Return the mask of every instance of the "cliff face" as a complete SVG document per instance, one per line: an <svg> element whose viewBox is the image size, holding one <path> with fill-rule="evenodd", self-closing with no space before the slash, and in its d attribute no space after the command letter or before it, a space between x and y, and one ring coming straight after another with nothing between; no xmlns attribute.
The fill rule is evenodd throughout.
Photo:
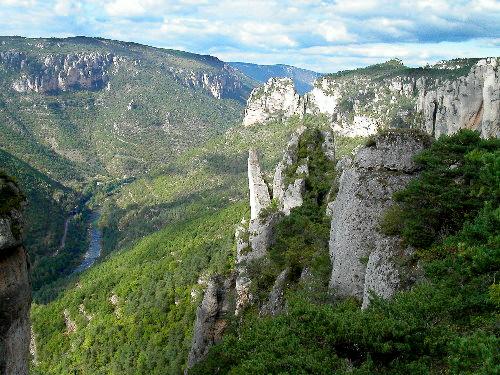
<svg viewBox="0 0 500 375"><path fill-rule="evenodd" d="M404 188L407 183L419 172L411 158L426 146L428 139L425 135L395 132L390 132L375 139L374 144L360 149L352 162L343 162L344 166L339 182L339 190L335 199L330 205L329 210L332 215L329 247L332 265L330 286L336 297L352 296L362 301L364 307L368 306L371 291L384 298L390 297L401 287L402 273L398 266L410 257L412 250L402 245L399 238L383 235L379 230L380 221L384 212L391 206L393 193ZM412 271L406 268L403 273L407 276Z"/></svg>
<svg viewBox="0 0 500 375"><path fill-rule="evenodd" d="M247 102L243 124L245 126L250 126L257 123L264 123L275 119L288 118L295 114L300 114L304 111L301 107L302 100L296 91L292 80L288 78L270 78L266 84L253 90Z"/></svg>
<svg viewBox="0 0 500 375"><path fill-rule="evenodd" d="M222 339L223 332L228 324L228 319L234 311L234 277L230 277L226 279L219 276L215 276L210 279L201 304L197 310L196 319L194 329L192 345L188 359L188 367L189 369L205 357L210 347L218 342Z"/></svg>
<svg viewBox="0 0 500 375"><path fill-rule="evenodd" d="M244 101L247 97L250 91L248 86L243 82L241 78L230 65L223 63L217 59L216 62L220 67L220 72L206 72L181 69L173 67L168 68L170 72L177 81L186 86L192 88L198 88L203 90L212 96L218 99L223 99L228 98L235 99L239 101Z"/></svg>
<svg viewBox="0 0 500 375"><path fill-rule="evenodd" d="M35 92L46 94L55 94L62 91L111 89L109 85L112 77L120 66L126 65L132 76L136 75L139 68L151 68L151 62L144 56L133 54L129 55L100 51L75 52L66 54L52 53L43 53L44 43L39 43L34 49L43 49L33 54L15 49L11 49L0 52L0 61L9 71L11 80L10 88L19 93ZM193 89L200 89L206 93L218 99L230 98L243 102L249 96L251 85L234 68L216 58L209 56L198 56L199 61L192 65L205 64L200 70L184 66L179 66L179 60L174 60L169 63L167 59L154 62L158 65L158 73L168 74L183 86Z"/></svg>
<svg viewBox="0 0 500 375"><path fill-rule="evenodd" d="M28 367L30 336L29 312L31 301L31 289L29 277L29 265L26 252L22 244L21 237L22 224L21 213L23 198L15 183L1 175L0 180L0 319L0 373L8 375L21 375L28 374Z"/></svg>
<svg viewBox="0 0 500 375"><path fill-rule="evenodd" d="M105 54L96 52L90 53L74 53L63 55L47 55L39 59L27 56L27 54L13 50L0 53L0 62L5 64L10 68L19 73L19 77L13 81L12 88L18 92L29 92L52 93L77 89L94 90L103 88L109 80L109 70L115 61L115 57L111 54Z"/></svg>
<svg viewBox="0 0 500 375"><path fill-rule="evenodd" d="M499 70L500 58L489 58L480 61L473 67L467 75L452 81L445 81L441 83L434 89L426 90L425 86L419 93L417 104L417 111L423 114L425 131L437 137L442 134L449 134L457 132L461 127L479 131L484 138L500 136L500 74Z"/></svg>
<svg viewBox="0 0 500 375"><path fill-rule="evenodd" d="M488 58L473 65L471 60L453 62L444 62L431 67L413 69L405 67L400 61L395 60L363 69L323 76L316 80L313 90L301 97L295 94L292 81L270 81L262 87L255 89L248 101L244 124L248 126L258 123L264 123L274 119L287 119L293 115L322 114L328 118L334 131L345 136L366 136L374 134L381 128L420 128L437 137L442 134L452 134L462 128L471 128L480 131L483 137L499 136L500 129L500 83L498 69L498 58Z"/></svg>

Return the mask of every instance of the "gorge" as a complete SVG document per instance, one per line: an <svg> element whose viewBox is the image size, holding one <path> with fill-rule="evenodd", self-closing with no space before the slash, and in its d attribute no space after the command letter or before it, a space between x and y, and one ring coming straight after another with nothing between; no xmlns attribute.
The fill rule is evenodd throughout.
<svg viewBox="0 0 500 375"><path fill-rule="evenodd" d="M97 38L40 38L0 37L0 168L6 172L0 179L0 280L1 318L0 372L19 374L81 374L340 373L486 373L497 365L498 257L498 170L500 119L499 57L452 60L412 69L398 60L317 77L309 71L224 62L214 57ZM260 83L270 70L288 74ZM31 358L28 351L30 340L37 358Z"/></svg>

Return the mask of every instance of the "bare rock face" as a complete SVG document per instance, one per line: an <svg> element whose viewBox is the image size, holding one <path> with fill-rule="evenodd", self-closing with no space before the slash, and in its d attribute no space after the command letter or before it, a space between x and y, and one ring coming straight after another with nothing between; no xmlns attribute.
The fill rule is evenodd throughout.
<svg viewBox="0 0 500 375"><path fill-rule="evenodd" d="M206 356L210 347L221 340L224 331L228 324L228 319L234 311L234 283L235 281L233 276L226 278L219 276L215 276L210 279L201 304L197 310L192 345L188 359L188 368L192 367Z"/></svg>
<svg viewBox="0 0 500 375"><path fill-rule="evenodd" d="M411 157L426 147L428 140L426 136L416 133L392 131L377 137L374 145L364 147L359 150L352 163L345 163L339 182L339 189L336 198L329 208L332 217L329 246L332 265L330 287L336 297L352 296L362 301L364 307L368 306L371 292L385 298L391 297L400 287L401 273L393 259L403 260L410 255L411 249L405 248L398 237L385 236L378 231L379 223L384 212L391 206L393 193L404 188L418 172Z"/></svg>
<svg viewBox="0 0 500 375"><path fill-rule="evenodd" d="M237 246L236 271L236 280L235 284L236 292L236 316L252 301L252 296L250 290L251 279L248 273L247 263L265 256L269 247L273 241L274 228L277 218L277 213L263 216L262 211L270 206L271 200L268 187L263 178L258 156L256 150L250 150L248 161L248 177L250 196L251 218L248 224L243 220L241 224L237 229L235 235Z"/></svg>
<svg viewBox="0 0 500 375"><path fill-rule="evenodd" d="M417 103L417 110L423 114L425 131L437 137L443 134L452 134L463 128L478 130L484 138L493 137L500 137L500 74L499 70L500 58L488 58L479 61L470 71L468 75L459 78L455 80L442 82L435 88L429 90L421 89Z"/></svg>
<svg viewBox="0 0 500 375"><path fill-rule="evenodd" d="M210 56L206 56L207 59L213 59L212 63L221 68L218 72L209 72L189 70L173 67L168 67L168 70L177 81L185 86L192 88L201 88L215 98L219 99L230 98L242 101L249 95L249 89L243 83L241 79L236 72L230 65L223 63L219 60Z"/></svg>
<svg viewBox="0 0 500 375"><path fill-rule="evenodd" d="M282 159L276 167L273 182L273 198L279 202L280 210L284 212L285 216L289 214L291 209L302 205L303 201L302 196L305 190L305 182L303 178L298 178L291 182L286 182L286 172L288 168L297 162L297 151L300 138L307 128L301 125L294 133L291 137L284 152ZM296 175L304 176L308 174L308 169L307 160L304 160L302 164L298 166L295 172Z"/></svg>
<svg viewBox="0 0 500 375"><path fill-rule="evenodd" d="M38 60L21 52L10 51L0 53L0 62L7 64L9 68L16 70L20 73L20 77L12 82L12 88L18 92L29 92L52 93L77 89L90 90L103 89L109 81L109 71L115 60L112 54L105 54L97 52L85 53L75 53L64 55L47 55L42 60Z"/></svg>
<svg viewBox="0 0 500 375"><path fill-rule="evenodd" d="M247 102L243 123L244 126L250 126L259 123L265 123L273 119L288 118L295 114L303 114L303 106L302 101L299 95L296 91L293 82L290 78L270 78L266 84L253 90Z"/></svg>
<svg viewBox="0 0 500 375"><path fill-rule="evenodd" d="M21 211L23 204L20 200L21 194L16 185L6 177L0 177L0 306L0 373L8 375L21 375L28 374L30 335L29 311L31 302L31 289L29 275L29 265L26 252L22 244L21 237L22 222Z"/></svg>
<svg viewBox="0 0 500 375"><path fill-rule="evenodd" d="M269 297L265 304L261 307L260 312L261 315L269 315L273 316L278 314L282 312L284 308L284 291L290 271L288 268L280 273L276 279L271 290Z"/></svg>
<svg viewBox="0 0 500 375"><path fill-rule="evenodd" d="M454 62L446 62L406 72L401 61L393 60L386 63L382 71L376 72L382 66L376 67L370 72L357 71L322 76L315 81L313 90L301 97L296 94L292 82L285 79L272 79L265 85L253 91L248 101L243 124L247 126L257 123L264 123L276 119L287 119L294 115L302 116L309 114L326 116L333 131L343 136L356 137L374 135L380 129L422 127L427 132L437 137L442 134L452 134L463 128L478 130L484 138L500 136L500 83L498 69L500 58L493 57L481 60L474 65L470 59ZM471 69L468 73L458 78L444 81L436 78L436 70L443 70L441 77L457 76L456 69Z"/></svg>
<svg viewBox="0 0 500 375"><path fill-rule="evenodd" d="M251 219L253 220L257 218L262 210L270 204L271 200L268 188L263 178L257 153L255 150L250 150L248 160L248 176L250 195Z"/></svg>

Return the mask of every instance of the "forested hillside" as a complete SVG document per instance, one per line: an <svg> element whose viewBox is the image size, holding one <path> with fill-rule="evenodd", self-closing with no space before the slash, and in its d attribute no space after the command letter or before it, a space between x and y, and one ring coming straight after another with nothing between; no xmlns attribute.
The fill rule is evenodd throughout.
<svg viewBox="0 0 500 375"><path fill-rule="evenodd" d="M34 302L32 308L32 374L145 374L214 373L492 373L498 372L497 334L499 241L499 141L481 139L479 134L469 130L435 140L424 132L424 120L413 112L417 96L416 79L429 78L430 85L422 85L422 101L444 79L451 88L457 78L471 73L477 59L464 59L416 70L394 60L366 68L327 75L316 81L312 94L298 96L290 80L278 90L255 89L252 94L265 120L242 125L246 100L258 82L217 58L97 38L37 39L0 36L0 170L14 177L27 197L25 243L30 258ZM381 191L380 201L393 203L370 233L382 237L384 245L402 238L404 250L389 259L399 271L410 264L414 271L385 300L367 290L364 297L335 295L332 280L332 224L342 213L331 211L338 193L350 176L358 176L360 189L337 206L359 202L366 210L350 217L365 218L374 212L368 197L374 186ZM195 363L187 364L200 307L215 276L233 281L243 268L241 259L254 251L240 249L241 241L251 242L258 234L249 229L239 238L235 231L253 220L247 201L255 198L250 177L249 149L262 171L261 185L270 203L256 216L273 230L263 257L244 266L253 283L248 287L253 300L226 320L219 333L222 338ZM76 274L95 231L99 231L99 258L93 266ZM376 130L353 132L331 132L336 120L345 119L346 128L364 126L357 117L376 118ZM385 265L372 257L372 242L366 256L354 257L352 268ZM495 79L494 58L476 69ZM405 182L392 198L393 183L397 178ZM486 84L479 79L474 84L474 96ZM269 303L271 294L282 302L279 309ZM363 231L362 221L351 229ZM439 107L445 118L449 107Z"/></svg>
<svg viewBox="0 0 500 375"><path fill-rule="evenodd" d="M475 132L463 131L453 136L444 136L415 158L422 170L421 174L395 196L396 203L385 215L379 227L383 233L401 236L406 243L417 248L410 262L417 262L422 273L418 282L411 289L397 293L392 301L373 296L369 307L362 310L355 298L343 299L327 293L318 284L311 290L300 274L300 269L321 267L320 253L326 254L325 235L320 224L312 225L319 215L308 203L297 209L277 229L276 245L272 246L269 253L271 264L263 268L257 267L256 295L266 297L269 293L270 284L276 275L269 275L277 266L299 267L299 272L291 273L284 288L285 313L262 317L262 310L250 309L241 318L234 321L220 344L211 349L206 359L193 368L192 374L220 373L257 374L263 373L326 374L335 373L344 374L421 374L493 374L499 372L498 333L497 323L499 302L497 274L500 262L500 193L499 189L500 145L498 139L481 140Z"/></svg>
<svg viewBox="0 0 500 375"><path fill-rule="evenodd" d="M194 148L223 133L230 127L240 122L245 98L255 83L216 58L96 38L34 39L15 37L0 37L0 132L1 168L17 178L28 196L27 225L27 247L33 262L33 285L35 290L69 273L78 263L87 244L88 213L82 205L75 216L73 209L92 197L92 205L97 207L105 203L103 198L139 176L163 170L187 150Z"/></svg>

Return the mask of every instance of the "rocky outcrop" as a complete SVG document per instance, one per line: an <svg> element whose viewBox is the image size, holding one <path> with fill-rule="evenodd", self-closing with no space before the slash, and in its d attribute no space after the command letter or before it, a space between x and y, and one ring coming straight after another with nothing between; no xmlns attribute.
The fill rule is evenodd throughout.
<svg viewBox="0 0 500 375"><path fill-rule="evenodd" d="M313 90L301 97L296 94L291 81L281 80L271 80L265 85L254 90L247 104L244 122L245 126L266 122L277 119L287 119L294 115L303 116L307 114L326 116L333 131L341 135L351 137L364 137L375 134L381 128L422 128L430 134L437 136L444 134L452 134L462 128L476 129L485 137L500 137L500 88L498 68L500 58L490 58L481 60L465 59L415 69L405 68L401 61L395 60L363 69L322 76L315 81Z"/></svg>
<svg viewBox="0 0 500 375"><path fill-rule="evenodd" d="M13 51L0 52L0 62L6 65L20 74L19 78L15 79L11 87L18 92L28 92L55 93L61 91L76 90L80 89L87 90L95 90L104 88L108 82L110 69L115 61L115 57L111 54L107 54L96 52L78 53L74 53L63 55L47 55L38 59L21 52Z"/></svg>
<svg viewBox="0 0 500 375"><path fill-rule="evenodd" d="M270 78L266 84L253 90L248 98L243 121L243 126L250 126L259 123L265 123L274 119L288 118L295 114L303 114L303 108L302 100L296 91L292 80L288 78Z"/></svg>
<svg viewBox="0 0 500 375"><path fill-rule="evenodd" d="M279 202L280 210L288 215L291 209L302 205L302 198L305 188L305 181L303 177L308 174L307 160L303 160L301 164L296 167L294 174L300 177L290 181L287 175L288 170L293 166L297 164L298 160L297 151L300 138L307 128L301 125L291 137L284 152L282 159L278 164L275 170L273 181L273 198Z"/></svg>
<svg viewBox="0 0 500 375"><path fill-rule="evenodd" d="M332 216L329 247L332 264L330 286L335 296L340 298L350 296L354 297L362 301L364 307L368 306L370 299L370 292L385 298L391 297L401 286L401 274L397 265L409 257L411 250L403 245L398 237L387 236L379 232L379 223L383 214L393 204L392 197L393 193L404 188L407 184L419 171L411 158L428 144L427 136L414 132L391 131L377 137L372 145L360 148L351 164L344 162L342 174L339 181L339 189L335 199L330 205L329 210Z"/></svg>
<svg viewBox="0 0 500 375"><path fill-rule="evenodd" d="M437 137L443 134L452 134L463 128L478 130L484 138L493 137L500 137L500 74L499 70L500 58L489 58L481 60L472 68L468 74L455 80L442 82L436 88L428 90L424 87L419 93L417 104L417 110L423 114L425 131Z"/></svg>
<svg viewBox="0 0 500 375"><path fill-rule="evenodd" d="M21 232L23 224L21 214L23 203L23 198L16 184L5 176L0 176L0 373L8 375L21 375L28 374L29 348L31 340L29 314L31 299L31 289L29 275L29 265L26 252L21 242Z"/></svg>
<svg viewBox="0 0 500 375"><path fill-rule="evenodd" d="M271 200L268 188L263 178L256 150L249 150L248 165L248 176L250 196L251 220L257 219L261 211L270 204Z"/></svg>
<svg viewBox="0 0 500 375"><path fill-rule="evenodd" d="M249 224L243 220L236 230L237 257L236 262L236 315L239 315L245 306L252 302L253 298L250 291L251 281L251 276L248 271L248 263L266 257L269 248L274 242L274 229L276 225L284 215L289 215L293 208L300 207L303 203L303 197L306 187L306 179L309 173L309 161L308 157L299 158L299 145L307 128L301 125L292 135L284 152L282 159L276 167L273 180L272 199L269 193L269 189L263 178L257 154L254 150L249 151L248 168L248 175L250 195L251 217ZM318 137L315 141L322 140L317 145L325 154L328 159L333 162L335 153L332 134L326 130L319 133L313 133ZM279 311L274 302L264 309L268 311ZM309 148L315 145L307 144L300 147ZM281 283L276 279L277 288Z"/></svg>
<svg viewBox="0 0 500 375"><path fill-rule="evenodd" d="M260 310L260 315L269 315L273 316L278 314L282 312L284 308L284 291L286 286L287 280L289 276L290 270L287 268L280 273L276 279L274 283L270 293L267 301L263 305Z"/></svg>
<svg viewBox="0 0 500 375"><path fill-rule="evenodd" d="M220 99L229 98L243 101L247 98L250 91L249 87L243 82L241 78L231 66L222 62L218 59L206 56L215 60L211 63L220 67L220 70L214 71L203 71L187 70L174 67L168 67L168 70L177 81L185 86L192 88L198 88L203 90L215 98Z"/></svg>
<svg viewBox="0 0 500 375"><path fill-rule="evenodd" d="M201 304L197 310L193 336L192 344L188 359L187 367L191 368L205 357L210 347L220 341L223 333L228 324L228 320L234 311L234 276L224 278L220 276L215 276L210 279Z"/></svg>
<svg viewBox="0 0 500 375"><path fill-rule="evenodd" d="M250 290L252 280L248 270L248 266L249 262L255 261L264 257L267 253L267 251L274 241L274 228L279 219L279 212L275 212L263 217L258 217L250 221L248 228L244 227L245 223L238 227L236 234L237 251L236 266L236 280L235 284L236 292L236 307L235 314L239 315L247 305L253 301L253 297Z"/></svg>

